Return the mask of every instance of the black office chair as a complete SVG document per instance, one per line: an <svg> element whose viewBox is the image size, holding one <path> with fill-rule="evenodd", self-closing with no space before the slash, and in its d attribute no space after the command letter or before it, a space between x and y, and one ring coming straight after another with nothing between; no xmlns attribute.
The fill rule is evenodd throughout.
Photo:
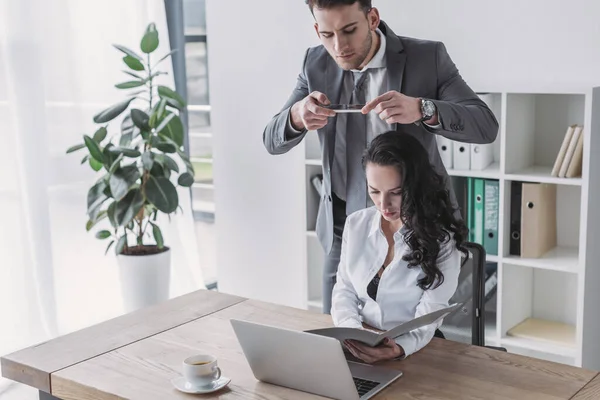
<svg viewBox="0 0 600 400"><path fill-rule="evenodd" d="M445 317L440 329L445 339L457 341L479 346L485 346L485 313L484 309L486 297L490 298L490 289L486 295L486 275L486 253L484 248L477 243L467 242L463 244L469 254L468 258L461 267L457 289L449 303L464 303L463 307ZM503 348L486 346L505 351Z"/></svg>

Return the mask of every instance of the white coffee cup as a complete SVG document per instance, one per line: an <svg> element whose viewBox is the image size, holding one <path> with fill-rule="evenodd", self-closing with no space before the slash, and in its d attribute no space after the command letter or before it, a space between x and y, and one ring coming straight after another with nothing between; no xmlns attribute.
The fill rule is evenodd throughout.
<svg viewBox="0 0 600 400"><path fill-rule="evenodd" d="M218 380L221 376L221 371L217 364L217 358L210 355L196 355L186 358L183 362L183 375L187 382L195 386L206 386L211 384Z"/></svg>

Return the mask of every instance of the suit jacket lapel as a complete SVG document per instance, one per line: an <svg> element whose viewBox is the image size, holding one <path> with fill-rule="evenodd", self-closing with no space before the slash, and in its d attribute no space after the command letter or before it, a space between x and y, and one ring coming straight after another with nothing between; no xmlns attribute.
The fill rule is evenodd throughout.
<svg viewBox="0 0 600 400"><path fill-rule="evenodd" d="M386 36L386 56L387 64L388 86L388 90L395 90L402 93L403 77L406 61L406 54L404 51L403 44L395 33L389 28L385 22L381 21L379 28ZM393 129L397 131L397 124L394 124Z"/></svg>

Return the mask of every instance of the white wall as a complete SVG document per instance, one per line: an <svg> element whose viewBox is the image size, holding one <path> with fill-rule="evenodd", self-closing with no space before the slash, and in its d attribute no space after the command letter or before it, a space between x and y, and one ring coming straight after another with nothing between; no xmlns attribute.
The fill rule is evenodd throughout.
<svg viewBox="0 0 600 400"><path fill-rule="evenodd" d="M299 148L283 156L269 156L262 144L262 133L266 123L282 106L293 87L306 47L318 43L312 27L312 17L302 0L209 0L207 6L210 87L214 141L217 218L217 256L220 289L225 292L297 306L302 306L306 295L304 228L303 152ZM600 3L596 0L506 0L493 2L485 0L373 0L383 18L397 34L443 41L466 81L477 91L536 91L558 86L562 88L586 87L600 84Z"/></svg>

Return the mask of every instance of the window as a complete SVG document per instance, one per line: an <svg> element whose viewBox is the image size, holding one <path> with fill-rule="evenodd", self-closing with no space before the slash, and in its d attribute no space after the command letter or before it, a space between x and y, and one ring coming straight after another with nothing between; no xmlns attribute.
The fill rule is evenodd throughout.
<svg viewBox="0 0 600 400"><path fill-rule="evenodd" d="M213 169L212 132L210 120L210 100L208 88L208 69L205 0L183 0L183 29L177 29L180 35L183 30L185 45L185 69L188 101L189 143L189 154L195 170L195 182L192 188L192 202L201 266L207 287L212 288L216 286L216 265L215 258L216 248L215 239L216 235L214 223L215 215ZM169 30L176 29L169 19ZM166 6L170 7L170 2L165 2Z"/></svg>

